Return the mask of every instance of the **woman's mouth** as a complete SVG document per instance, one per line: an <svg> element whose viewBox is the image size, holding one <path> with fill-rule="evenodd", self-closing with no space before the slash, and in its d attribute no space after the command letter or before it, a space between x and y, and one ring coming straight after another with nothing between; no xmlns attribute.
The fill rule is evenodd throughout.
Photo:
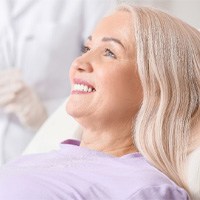
<svg viewBox="0 0 200 200"><path fill-rule="evenodd" d="M72 94L88 94L96 91L94 87L92 85L85 81L78 79L74 79L74 82L72 90Z"/></svg>

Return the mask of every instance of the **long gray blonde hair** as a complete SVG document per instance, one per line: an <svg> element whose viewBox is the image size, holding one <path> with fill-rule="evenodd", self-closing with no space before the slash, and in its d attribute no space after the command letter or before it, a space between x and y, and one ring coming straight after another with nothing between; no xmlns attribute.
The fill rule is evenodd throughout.
<svg viewBox="0 0 200 200"><path fill-rule="evenodd" d="M133 18L133 29L136 46L137 60L137 67L143 90L143 101L139 112L136 119L133 136L134 136L134 142L141 153L156 167L167 175L180 186L188 190L188 187L184 168L188 153L191 148L191 126L193 121L200 117L199 111L200 101L200 33L195 29L182 21L163 12L152 8L123 5L116 10L130 12Z"/></svg>

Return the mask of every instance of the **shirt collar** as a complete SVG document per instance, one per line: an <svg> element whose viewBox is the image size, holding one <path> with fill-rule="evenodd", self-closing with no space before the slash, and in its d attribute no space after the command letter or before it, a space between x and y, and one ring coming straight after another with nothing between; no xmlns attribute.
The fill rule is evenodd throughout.
<svg viewBox="0 0 200 200"><path fill-rule="evenodd" d="M63 144L69 144L77 146L80 146L80 141L78 140L72 139L68 139L60 143Z"/></svg>

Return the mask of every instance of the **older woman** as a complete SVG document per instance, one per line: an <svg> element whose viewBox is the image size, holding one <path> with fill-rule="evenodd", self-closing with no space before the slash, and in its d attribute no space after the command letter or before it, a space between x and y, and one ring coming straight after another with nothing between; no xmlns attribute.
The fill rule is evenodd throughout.
<svg viewBox="0 0 200 200"><path fill-rule="evenodd" d="M200 35L198 31L183 22L160 11L148 8L125 6L115 11L100 22L83 47L83 54L72 63L70 74L72 90L67 107L67 112L75 118L84 129L81 141L68 140L63 143L60 150L48 153L22 157L6 166L1 170L0 179L0 199L9 200L57 200L61 199L114 200L189 200L188 184L184 174L184 166L188 151L195 147L190 137L193 133L191 127L195 127L199 117L200 87Z"/></svg>

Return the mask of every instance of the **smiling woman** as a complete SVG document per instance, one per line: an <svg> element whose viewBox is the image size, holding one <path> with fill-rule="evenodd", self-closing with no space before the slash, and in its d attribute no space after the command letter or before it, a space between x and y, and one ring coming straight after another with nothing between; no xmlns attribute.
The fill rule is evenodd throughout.
<svg viewBox="0 0 200 200"><path fill-rule="evenodd" d="M199 118L200 86L200 32L183 22L158 10L150 8L125 5L117 9L108 16L104 17L87 40L83 48L83 53L71 64L70 77L72 89L66 108L67 112L77 120L83 128L82 141L68 140L62 143L60 150L44 154L25 156L5 166L0 173L0 199L9 200L13 199L24 200L74 199L79 200L83 199L92 200L96 199L111 200L120 200L124 199L139 200L189 200L190 193L184 173L187 154L195 148L197 139L194 144L192 138L196 137Z"/></svg>
<svg viewBox="0 0 200 200"><path fill-rule="evenodd" d="M69 99L67 106L67 112L75 118L86 130L83 135L81 143L81 146L86 146L98 150L106 152L108 151L115 156L119 156L136 151L133 145L132 140L131 130L133 118L138 111L142 101L142 91L141 86L136 68L135 43L132 29L130 29L132 23L131 14L124 12L117 12L104 18L97 26L92 35L88 37L84 47L83 54L74 61L70 70L70 77L72 88L81 82L82 88L89 85L93 88L93 92L83 92L83 89L79 90L72 90L72 94ZM123 142L120 141L124 137Z"/></svg>

